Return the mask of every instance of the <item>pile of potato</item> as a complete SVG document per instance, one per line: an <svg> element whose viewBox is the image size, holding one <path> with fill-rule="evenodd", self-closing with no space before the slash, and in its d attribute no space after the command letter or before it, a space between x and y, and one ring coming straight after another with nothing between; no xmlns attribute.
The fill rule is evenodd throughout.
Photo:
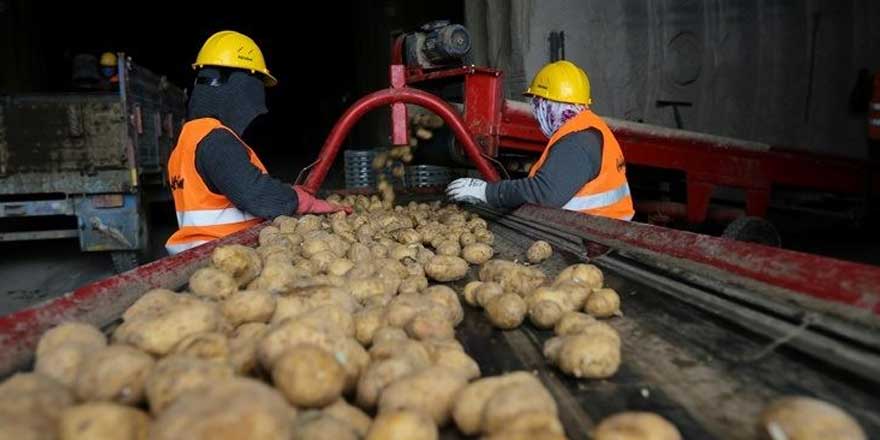
<svg viewBox="0 0 880 440"><path fill-rule="evenodd" d="M553 398L534 374L520 371L481 379L480 366L465 352L454 331L465 315L459 297L472 306L483 307L490 322L500 329L514 329L527 318L538 328L552 328L556 335L544 347L545 356L564 373L583 378L608 378L620 365L620 337L612 327L595 319L619 315L619 296L603 286L602 271L589 264L575 264L550 279L539 267L494 258L494 236L483 219L452 206L413 203L391 208L389 198L337 197L334 202L354 207L354 215L279 217L260 232L258 248L233 245L216 248L209 265L194 272L184 293L158 289L147 292L125 312L109 339L99 330L83 323L66 323L45 332L37 348L34 372L18 374L0 384L0 439L336 439L436 439L440 428L452 423L463 433L491 439L565 438ZM619 432L647 432L629 439L676 439L677 429L657 415L626 413L598 426L596 438L616 439ZM479 265L479 280L469 283L459 295L448 283L465 278L472 265ZM526 252L528 261L544 261L553 251L545 242Z"/></svg>

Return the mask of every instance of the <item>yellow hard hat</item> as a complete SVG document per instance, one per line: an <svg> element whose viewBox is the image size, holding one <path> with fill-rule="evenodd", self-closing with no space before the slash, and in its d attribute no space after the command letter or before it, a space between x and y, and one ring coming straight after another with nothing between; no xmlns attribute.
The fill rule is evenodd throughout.
<svg viewBox="0 0 880 440"><path fill-rule="evenodd" d="M100 65L106 67L113 67L117 66L117 57L115 53L109 52L104 52L100 58Z"/></svg>
<svg viewBox="0 0 880 440"><path fill-rule="evenodd" d="M524 94L532 96L537 96L556 101L576 104L591 105L591 91L589 79L585 72L573 63L565 60L561 60L546 65L536 74L529 87Z"/></svg>
<svg viewBox="0 0 880 440"><path fill-rule="evenodd" d="M209 66L226 67L246 70L252 73L259 73L263 75L265 84L270 87L277 84L276 78L271 75L267 67L261 50L251 38L238 32L226 30L218 32L208 38L201 49L193 66L194 69Z"/></svg>

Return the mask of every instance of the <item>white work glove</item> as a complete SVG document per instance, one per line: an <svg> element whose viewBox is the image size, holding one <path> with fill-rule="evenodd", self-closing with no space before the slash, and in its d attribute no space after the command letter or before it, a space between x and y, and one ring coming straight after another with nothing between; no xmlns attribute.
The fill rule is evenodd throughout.
<svg viewBox="0 0 880 440"><path fill-rule="evenodd" d="M453 181L447 186L446 191L447 197L451 200L456 202L475 203L487 204L486 193L486 189L487 183L483 180L472 178L460 178Z"/></svg>

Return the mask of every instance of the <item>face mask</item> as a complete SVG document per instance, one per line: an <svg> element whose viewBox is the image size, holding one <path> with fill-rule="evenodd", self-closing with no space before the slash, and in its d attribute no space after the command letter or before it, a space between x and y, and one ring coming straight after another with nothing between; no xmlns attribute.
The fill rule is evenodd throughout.
<svg viewBox="0 0 880 440"><path fill-rule="evenodd" d="M564 103L550 100L535 96L532 99L532 111L542 131L547 138L551 138L556 131L570 119L585 110L585 106L578 104Z"/></svg>

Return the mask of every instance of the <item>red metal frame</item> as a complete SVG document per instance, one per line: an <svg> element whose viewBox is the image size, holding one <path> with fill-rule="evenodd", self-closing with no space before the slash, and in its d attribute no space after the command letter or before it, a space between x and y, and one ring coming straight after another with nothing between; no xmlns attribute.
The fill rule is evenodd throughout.
<svg viewBox="0 0 880 440"><path fill-rule="evenodd" d="M743 189L746 195L745 215L765 216L774 187L785 186L839 193L861 195L870 190L872 194L880 194L880 176L871 174L871 163L846 158L786 150L764 144L606 118L622 147L628 164L683 171L686 176L688 204L683 216L691 223L701 223L707 219L711 197L716 187L722 186ZM432 80L462 77L464 100L462 114L465 125L486 154L496 157L501 150L540 154L548 142L533 118L528 104L504 100L503 94L503 74L497 70L472 66L460 66L431 70L399 66L404 75L403 84L412 85ZM392 45L392 64L402 64L403 37ZM406 120L396 113L392 118L394 125L405 125ZM640 201L637 193L634 200L638 211Z"/></svg>
<svg viewBox="0 0 880 440"><path fill-rule="evenodd" d="M403 66L392 66L391 77L394 87L372 93L355 102L341 117L331 131L319 154L318 160L306 179L304 186L313 193L317 192L337 155L349 131L364 114L378 107L392 105L392 113L395 117L392 126L395 133L393 137L396 142L406 130L406 113L404 103L415 104L430 110L442 118L461 144L465 152L486 180L494 182L500 179L500 175L485 157L456 111L447 102L436 96L423 91L406 87L400 83Z"/></svg>

